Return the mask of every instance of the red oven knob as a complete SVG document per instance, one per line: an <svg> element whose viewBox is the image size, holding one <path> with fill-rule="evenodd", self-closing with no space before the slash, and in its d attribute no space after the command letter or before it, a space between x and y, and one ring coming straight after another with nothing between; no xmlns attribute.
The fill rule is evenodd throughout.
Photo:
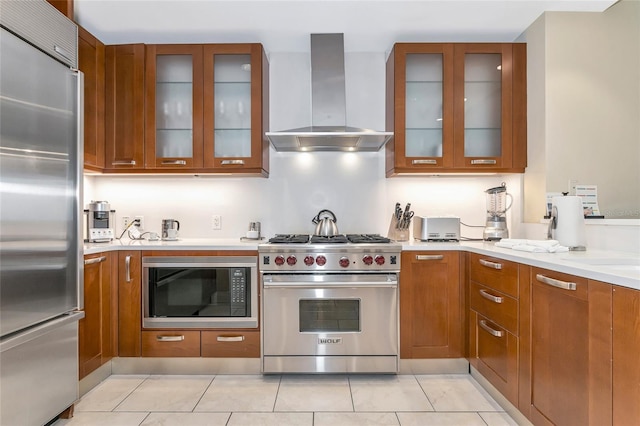
<svg viewBox="0 0 640 426"><path fill-rule="evenodd" d="M305 256L304 261L305 265L310 266L314 264L314 258L311 256Z"/></svg>
<svg viewBox="0 0 640 426"><path fill-rule="evenodd" d="M297 260L295 256L293 255L291 255L287 257L287 264L290 266L292 266L296 264L297 262Z"/></svg>
<svg viewBox="0 0 640 426"><path fill-rule="evenodd" d="M385 257L381 255L376 255L374 259L377 265L384 265L385 263Z"/></svg>
<svg viewBox="0 0 640 426"><path fill-rule="evenodd" d="M282 266L285 262L284 256L280 255L277 255L275 259L275 264L279 266Z"/></svg>
<svg viewBox="0 0 640 426"><path fill-rule="evenodd" d="M349 259L348 258L343 256L339 260L339 265L342 267L348 267L350 263Z"/></svg>
<svg viewBox="0 0 640 426"><path fill-rule="evenodd" d="M373 257L370 255L365 255L362 259L362 260L365 265L372 265L373 263Z"/></svg>
<svg viewBox="0 0 640 426"><path fill-rule="evenodd" d="M319 266L323 266L325 265L327 260L325 256L321 255L320 255L316 257L316 264Z"/></svg>

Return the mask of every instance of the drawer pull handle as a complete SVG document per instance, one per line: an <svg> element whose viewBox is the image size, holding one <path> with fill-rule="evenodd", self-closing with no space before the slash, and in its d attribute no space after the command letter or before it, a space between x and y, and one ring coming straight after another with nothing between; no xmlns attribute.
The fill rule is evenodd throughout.
<svg viewBox="0 0 640 426"><path fill-rule="evenodd" d="M479 291L481 296L496 303L501 304L503 301L503 297L495 296L482 289L480 290Z"/></svg>
<svg viewBox="0 0 640 426"><path fill-rule="evenodd" d="M541 274L537 274L536 277L537 281L538 281L551 286L566 290L575 291L577 290L577 285L573 282L567 282L547 277Z"/></svg>
<svg viewBox="0 0 640 426"><path fill-rule="evenodd" d="M483 259L479 259L479 263L482 265L493 269L500 270L502 269L502 264L488 261Z"/></svg>
<svg viewBox="0 0 640 426"><path fill-rule="evenodd" d="M246 336L240 335L242 336L217 336L217 341L220 342L240 342L244 341L245 337Z"/></svg>
<svg viewBox="0 0 640 426"><path fill-rule="evenodd" d="M416 260L442 260L444 257L444 255L416 255Z"/></svg>
<svg viewBox="0 0 640 426"><path fill-rule="evenodd" d="M436 165L437 163L438 162L434 159L415 159L417 160L412 160L412 164L415 165Z"/></svg>
<svg viewBox="0 0 640 426"><path fill-rule="evenodd" d="M496 164L496 160L490 159L473 159L475 160L471 160L471 164L474 165L494 165Z"/></svg>
<svg viewBox="0 0 640 426"><path fill-rule="evenodd" d="M221 165L243 165L245 164L244 160L223 160L222 162L221 160Z"/></svg>
<svg viewBox="0 0 640 426"><path fill-rule="evenodd" d="M503 331L493 329L493 328L489 326L485 320L479 320L479 325L487 332L495 337L497 337L501 338L503 335Z"/></svg>
<svg viewBox="0 0 640 426"><path fill-rule="evenodd" d="M183 166L187 164L188 163L184 160L166 160L161 162L162 165L178 165Z"/></svg>
<svg viewBox="0 0 640 426"><path fill-rule="evenodd" d="M175 342L182 341L185 339L184 335L179 335L175 336L156 336L156 340L160 342Z"/></svg>
<svg viewBox="0 0 640 426"><path fill-rule="evenodd" d="M93 264L100 263L106 260L106 256L100 256L102 257L93 258L84 260L84 265L89 265Z"/></svg>
<svg viewBox="0 0 640 426"><path fill-rule="evenodd" d="M136 161L134 160L122 160L120 161L116 161L112 162L113 167L114 166L125 165L132 165L130 166L136 165Z"/></svg>

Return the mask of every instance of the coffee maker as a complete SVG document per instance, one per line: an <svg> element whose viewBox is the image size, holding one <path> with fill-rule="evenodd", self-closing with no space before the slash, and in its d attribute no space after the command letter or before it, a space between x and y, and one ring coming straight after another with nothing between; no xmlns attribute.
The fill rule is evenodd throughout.
<svg viewBox="0 0 640 426"><path fill-rule="evenodd" d="M86 217L86 235L85 242L108 242L113 240L114 235L115 219L114 221L115 210L111 210L110 205L107 201L91 201L84 213Z"/></svg>
<svg viewBox="0 0 640 426"><path fill-rule="evenodd" d="M512 199L511 195L507 193L506 184L503 182L500 186L492 188L486 190L486 209L487 215L485 227L483 234L483 239L487 241L494 241L509 237L509 234L506 222L506 211L512 206ZM507 206L507 197L510 201Z"/></svg>

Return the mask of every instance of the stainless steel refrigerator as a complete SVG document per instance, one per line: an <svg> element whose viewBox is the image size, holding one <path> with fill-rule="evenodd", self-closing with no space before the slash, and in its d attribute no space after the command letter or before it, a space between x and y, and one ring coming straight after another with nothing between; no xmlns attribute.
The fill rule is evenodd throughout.
<svg viewBox="0 0 640 426"><path fill-rule="evenodd" d="M0 325L0 425L43 425L75 402L78 397L78 322L82 317L82 276L81 215L82 150L82 75L77 70L77 26L43 0L27 1L0 1Z"/></svg>

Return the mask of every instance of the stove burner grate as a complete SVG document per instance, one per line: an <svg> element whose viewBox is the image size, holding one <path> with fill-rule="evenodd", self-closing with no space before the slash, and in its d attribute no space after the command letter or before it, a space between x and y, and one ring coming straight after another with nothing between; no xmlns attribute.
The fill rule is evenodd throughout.
<svg viewBox="0 0 640 426"><path fill-rule="evenodd" d="M341 234L340 235L328 236L313 235L310 240L310 243L318 243L323 244L328 243L332 244L335 243L340 244L344 244L348 242L347 236Z"/></svg>
<svg viewBox="0 0 640 426"><path fill-rule="evenodd" d="M388 238L384 237L378 234L347 234L346 237L350 243L389 243L392 241Z"/></svg>
<svg viewBox="0 0 640 426"><path fill-rule="evenodd" d="M298 244L304 244L309 242L309 235L305 234L276 234L274 237L269 239L269 243L285 244L289 243Z"/></svg>

